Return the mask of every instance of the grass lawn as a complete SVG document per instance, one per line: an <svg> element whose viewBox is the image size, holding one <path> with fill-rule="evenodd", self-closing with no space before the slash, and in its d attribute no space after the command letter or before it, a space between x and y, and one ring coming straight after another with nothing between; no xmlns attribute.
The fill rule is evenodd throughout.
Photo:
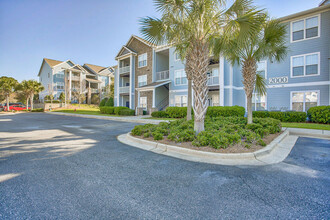
<svg viewBox="0 0 330 220"><path fill-rule="evenodd" d="M103 114L101 113L99 109L95 108L90 108L92 109L77 109L75 112L74 109L69 109L55 110L52 112L57 112L70 113L77 114L94 115L108 116L117 117L121 117L117 115Z"/></svg>
<svg viewBox="0 0 330 220"><path fill-rule="evenodd" d="M330 130L330 126L329 124L325 124L309 123L288 123L282 122L282 127L295 128L313 129L324 130Z"/></svg>

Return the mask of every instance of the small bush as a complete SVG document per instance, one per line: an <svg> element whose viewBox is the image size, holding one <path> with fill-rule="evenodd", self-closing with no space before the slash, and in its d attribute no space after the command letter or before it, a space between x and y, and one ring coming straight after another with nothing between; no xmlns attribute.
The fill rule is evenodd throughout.
<svg viewBox="0 0 330 220"><path fill-rule="evenodd" d="M31 110L31 112L44 112L44 109L42 108L38 108Z"/></svg>
<svg viewBox="0 0 330 220"><path fill-rule="evenodd" d="M114 107L114 113L115 115L119 115L119 113L120 111L126 109L130 109L127 107L117 106L119 107Z"/></svg>
<svg viewBox="0 0 330 220"><path fill-rule="evenodd" d="M105 105L108 100L108 98L104 98L104 100L103 98L99 105L99 107L101 107L105 106Z"/></svg>
<svg viewBox="0 0 330 220"><path fill-rule="evenodd" d="M157 118L167 118L170 116L164 111L155 111L157 112L152 112L151 116Z"/></svg>
<svg viewBox="0 0 330 220"><path fill-rule="evenodd" d="M308 118L309 118L311 122L319 123L330 124L330 106L317 106L315 107L311 107L307 112Z"/></svg>
<svg viewBox="0 0 330 220"><path fill-rule="evenodd" d="M154 140L162 140L163 138L163 134L157 131L153 131L155 132L152 132L152 137L153 135Z"/></svg>
<svg viewBox="0 0 330 220"><path fill-rule="evenodd" d="M119 115L132 116L136 115L135 114L135 111L131 109L123 109L119 111Z"/></svg>
<svg viewBox="0 0 330 220"><path fill-rule="evenodd" d="M244 117L245 113L245 108L240 106L214 106L212 107L208 107L206 115L210 117L218 117L220 116L225 117L236 116L240 117Z"/></svg>
<svg viewBox="0 0 330 220"><path fill-rule="evenodd" d="M186 117L187 113L187 107L167 107L165 112L167 113L170 118L182 118Z"/></svg>
<svg viewBox="0 0 330 220"><path fill-rule="evenodd" d="M114 111L115 107L103 106L104 107L100 107L100 112L103 114L114 114Z"/></svg>

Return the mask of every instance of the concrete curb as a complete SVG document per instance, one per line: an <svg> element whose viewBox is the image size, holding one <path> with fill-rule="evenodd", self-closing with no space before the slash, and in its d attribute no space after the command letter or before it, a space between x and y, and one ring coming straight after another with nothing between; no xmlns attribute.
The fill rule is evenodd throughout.
<svg viewBox="0 0 330 220"><path fill-rule="evenodd" d="M169 122L166 120L155 120L151 119L135 118L126 118L129 117L133 117L135 116L119 117L104 116L94 115L86 115L70 113L56 112L46 112L44 113L51 114L60 115L78 117L89 118L96 119L111 120L116 121L129 122L136 123L140 123L147 124L145 123L154 124L158 124L161 122Z"/></svg>
<svg viewBox="0 0 330 220"><path fill-rule="evenodd" d="M299 136L308 137L317 138L321 138L330 139L330 130L321 130L311 129L293 128L287 128L288 131L289 129L290 134Z"/></svg>
<svg viewBox="0 0 330 220"><path fill-rule="evenodd" d="M227 153L229 154L219 153L207 152L183 148L176 146L163 144L134 137L129 133L117 136L117 139L121 142L125 144L133 146L145 150L152 151L152 152L191 161L215 164L228 165L264 165L277 163L283 161L287 156L290 152L296 141L298 137L294 136L289 136L289 131L285 130L282 134L275 139L268 145L264 148L255 152L247 153Z"/></svg>

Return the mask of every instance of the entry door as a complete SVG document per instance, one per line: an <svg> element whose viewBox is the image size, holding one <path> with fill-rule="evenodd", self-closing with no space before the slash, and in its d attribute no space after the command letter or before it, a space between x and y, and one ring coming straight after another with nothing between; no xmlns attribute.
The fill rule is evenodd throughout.
<svg viewBox="0 0 330 220"><path fill-rule="evenodd" d="M126 107L130 108L129 107L129 101L126 101Z"/></svg>

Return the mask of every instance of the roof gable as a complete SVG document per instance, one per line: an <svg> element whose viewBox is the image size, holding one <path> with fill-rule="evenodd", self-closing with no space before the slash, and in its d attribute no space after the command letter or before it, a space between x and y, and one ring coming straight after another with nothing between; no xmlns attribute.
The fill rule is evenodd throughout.
<svg viewBox="0 0 330 220"><path fill-rule="evenodd" d="M116 58L122 56L129 54L133 54L135 55L137 54L134 50L129 48L130 47L124 46L122 46L121 50L119 52L116 57Z"/></svg>

